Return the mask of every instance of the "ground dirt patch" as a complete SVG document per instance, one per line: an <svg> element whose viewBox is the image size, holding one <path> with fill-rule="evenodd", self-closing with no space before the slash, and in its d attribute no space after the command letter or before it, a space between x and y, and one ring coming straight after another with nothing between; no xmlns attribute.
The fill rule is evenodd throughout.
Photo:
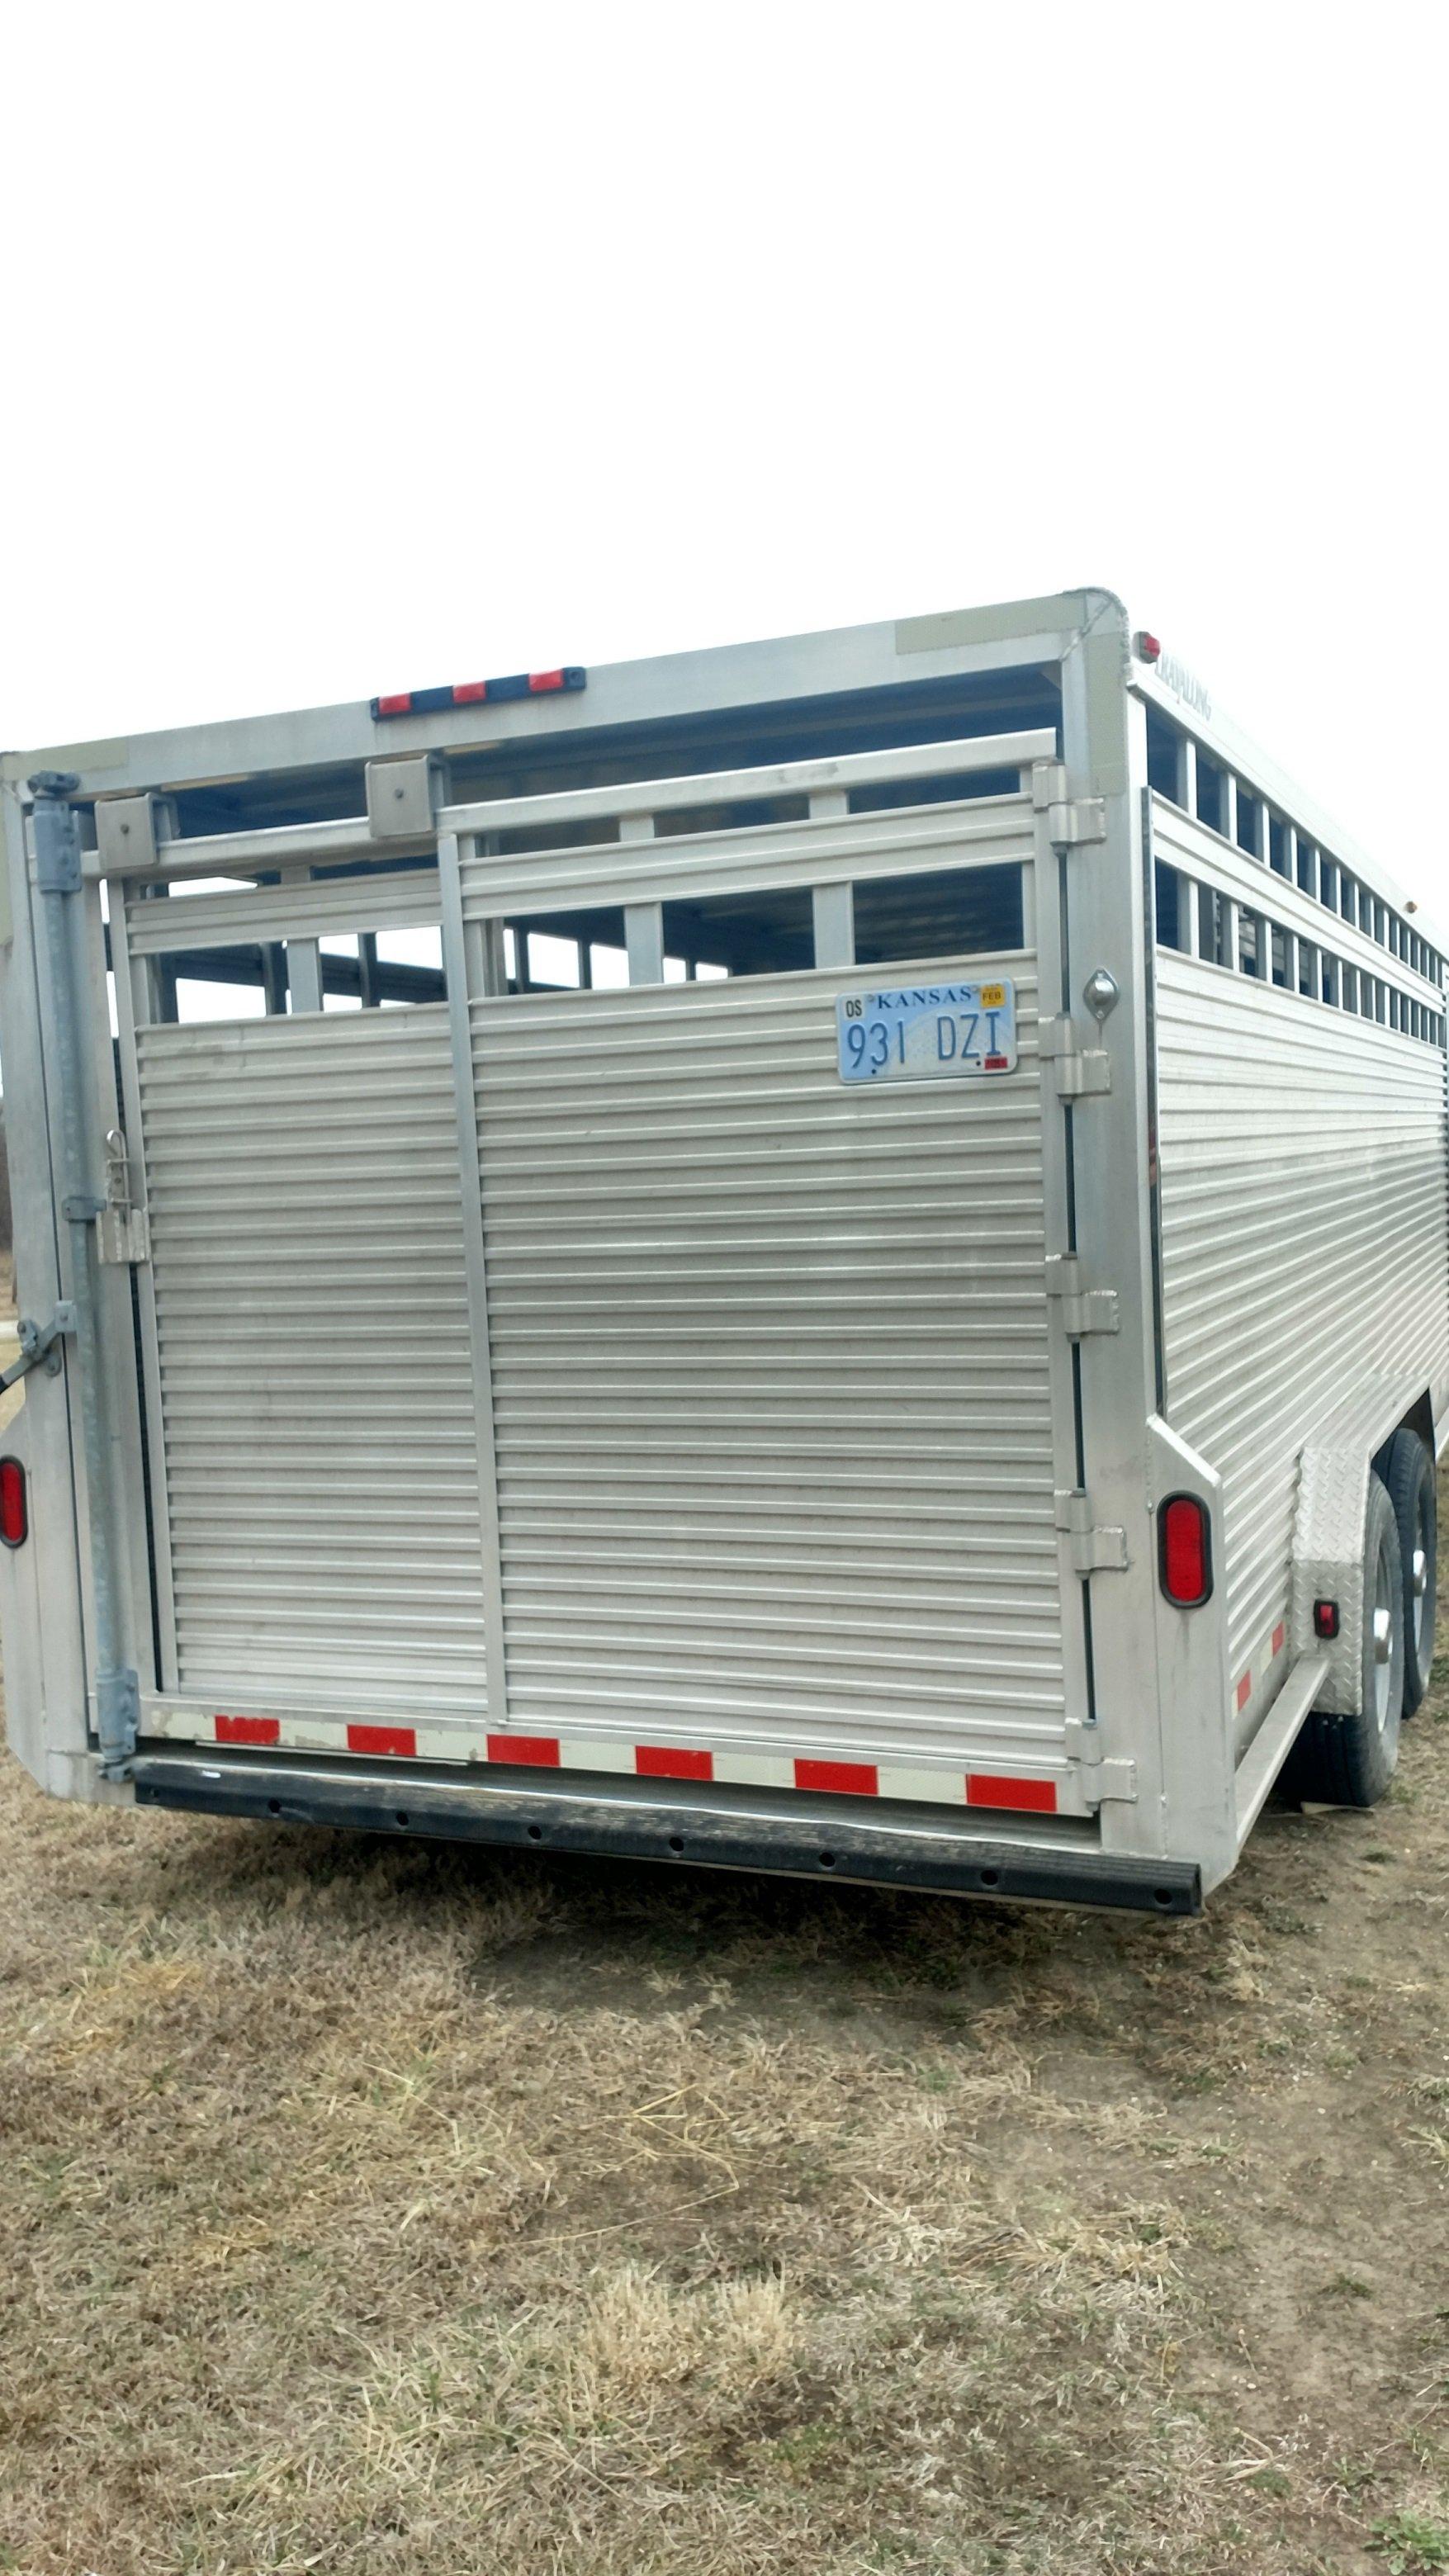
<svg viewBox="0 0 1449 2576"><path fill-rule="evenodd" d="M31 2576L464 2576L814 2576L1218 2576L1218 2571L1415 2571L1449 2564L1444 2398L1449 2379L1449 1694L1441 1675L1388 1804L1370 1816L1270 1812L1205 1922L1178 1926L487 1854L52 1804L0 1760L0 2566Z"/></svg>

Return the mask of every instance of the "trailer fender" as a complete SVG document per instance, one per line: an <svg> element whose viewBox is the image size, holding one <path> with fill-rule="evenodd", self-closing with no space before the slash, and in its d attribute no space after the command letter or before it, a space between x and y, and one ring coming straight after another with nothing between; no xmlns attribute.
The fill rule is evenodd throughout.
<svg viewBox="0 0 1449 2576"><path fill-rule="evenodd" d="M1355 1715L1361 1695L1364 1527L1371 1460L1369 1445L1360 1433L1358 1439L1330 1440L1305 1447L1301 1459L1293 1538L1290 1601L1290 1633L1292 1657L1326 1656L1328 1670L1314 1705L1329 1714ZM1315 1631L1314 1604L1321 1599L1338 1603L1337 1638L1322 1640Z"/></svg>

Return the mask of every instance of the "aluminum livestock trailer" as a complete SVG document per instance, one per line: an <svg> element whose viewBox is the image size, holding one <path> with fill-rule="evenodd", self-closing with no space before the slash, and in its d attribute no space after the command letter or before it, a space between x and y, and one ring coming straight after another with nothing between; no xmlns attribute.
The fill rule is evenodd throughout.
<svg viewBox="0 0 1449 2576"><path fill-rule="evenodd" d="M56 1795L1183 1913L1228 1872L1283 1765L1300 1798L1369 1803L1384 1790L1433 1650L1435 1454L1449 1428L1444 961L1414 903L1220 717L1201 684L1103 592L1086 592L591 671L572 667L5 760L8 905L0 998L22 1316L23 1407L2 1438L0 1585L11 1745Z"/></svg>

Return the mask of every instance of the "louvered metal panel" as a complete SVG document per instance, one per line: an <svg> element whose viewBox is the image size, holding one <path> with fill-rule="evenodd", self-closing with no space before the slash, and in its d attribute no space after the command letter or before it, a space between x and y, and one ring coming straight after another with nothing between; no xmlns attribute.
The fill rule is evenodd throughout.
<svg viewBox="0 0 1449 2576"><path fill-rule="evenodd" d="M1001 1083L908 1084L860 1097L837 1079L834 1001L859 973L478 1000L472 1010L486 1252L510 1722L515 1726L943 1764L1061 1758L1064 1663L1053 1484L1035 982L1030 960L972 958L972 977L1009 973L1017 985L1022 1067ZM940 960L890 969L900 983L950 974Z"/></svg>
<svg viewBox="0 0 1449 2576"><path fill-rule="evenodd" d="M1449 1369L1443 1286L1448 1260L1444 1159L1444 1058L1433 1048L1252 978L1157 951L1160 1173L1167 1401L1171 1423L1223 1477L1230 1672L1258 1671L1262 1642L1286 1616L1298 1455L1315 1430L1357 1395L1402 1379L1406 1402Z"/></svg>
<svg viewBox="0 0 1449 2576"><path fill-rule="evenodd" d="M155 1282L164 1476L161 1493L175 1610L176 1666L170 1685L220 1703L341 1707L358 1716L426 1707L432 1715L481 1717L485 1690L478 1472L447 1011L422 1008L139 1030L137 1044Z"/></svg>

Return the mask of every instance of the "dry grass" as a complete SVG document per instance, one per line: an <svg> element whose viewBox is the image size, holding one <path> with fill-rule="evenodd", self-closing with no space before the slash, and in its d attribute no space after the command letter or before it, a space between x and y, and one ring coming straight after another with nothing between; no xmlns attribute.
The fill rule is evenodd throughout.
<svg viewBox="0 0 1449 2576"><path fill-rule="evenodd" d="M716 2576L866 2576L1209 2576L1443 2564L1449 2217L1449 1724L1443 1691L1415 1724L1395 1798L1373 1817L1271 1815L1205 1925L1170 1927L456 1851L47 1804L7 1760L0 1781L0 2561L29 2576L303 2576Z"/></svg>

